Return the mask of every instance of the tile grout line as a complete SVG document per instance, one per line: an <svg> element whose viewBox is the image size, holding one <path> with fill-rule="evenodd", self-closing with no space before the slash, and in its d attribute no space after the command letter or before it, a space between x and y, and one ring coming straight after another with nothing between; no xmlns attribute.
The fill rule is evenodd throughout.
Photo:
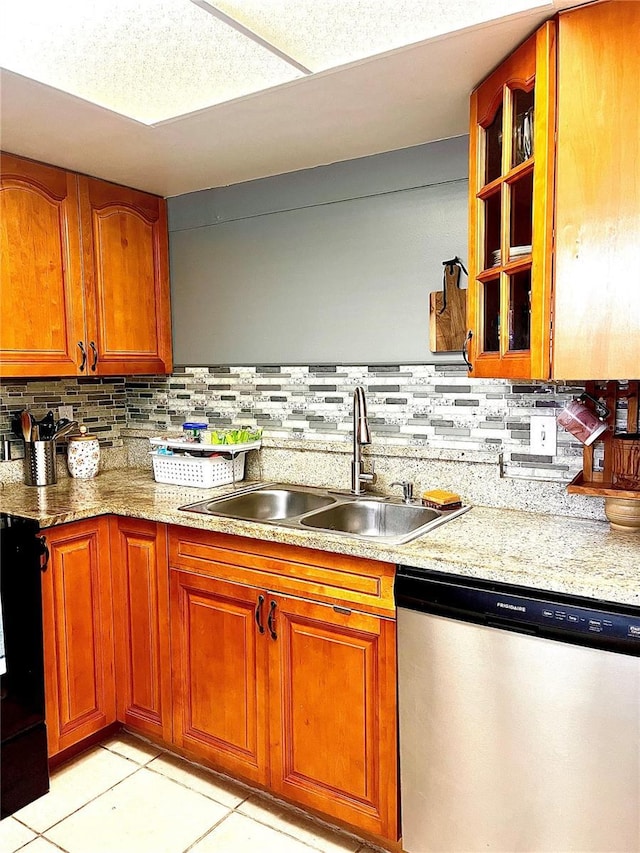
<svg viewBox="0 0 640 853"><path fill-rule="evenodd" d="M215 804L227 809L227 813L212 825L199 837L189 844L182 853L186 853L215 830L235 811L235 807L231 807L200 791L150 766L156 759L165 756L173 756L173 754L165 750L160 750L157 754L148 759L145 764L140 765L139 769L147 769L155 775L172 782L178 785L191 793L199 794ZM117 755L121 755L102 743L100 746ZM245 798L240 801L239 805L249 799L250 793ZM186 764L191 764L185 759L179 759ZM152 742L142 741L146 744ZM199 765L192 765L199 768Z"/></svg>
<svg viewBox="0 0 640 853"><path fill-rule="evenodd" d="M123 758L136 764L141 768L146 766L152 761L166 753L162 751L148 759L143 763L122 753L115 750L104 744L98 744L99 747L119 757Z"/></svg>
<svg viewBox="0 0 640 853"><path fill-rule="evenodd" d="M227 813L214 824L203 834L192 842L189 846L182 851L182 853L189 853L195 846L197 844L211 834L235 812L232 808Z"/></svg>
<svg viewBox="0 0 640 853"><path fill-rule="evenodd" d="M247 788L247 795L233 807L178 780L149 766L154 760L164 755L169 756L211 775L212 778L227 781L236 786L243 787L242 783L236 782L210 768L190 761L183 757L166 750L161 750L157 755L150 759L144 767L154 773L172 781L189 791L198 793L215 803L229 809L228 814L223 817L202 836L191 844L184 852L185 853L214 830L233 813L238 814L283 835L301 843L313 850L323 852L322 848L317 847L303 840L298 836L277 828L266 822L239 810L241 806L254 797L273 804L278 808L284 808L285 812L309 821L320 829L328 830L344 836L345 839L352 838L360 845L352 853L367 853L368 847L358 838L320 821L316 823L303 812L292 806L287 808L287 804L262 796L258 790ZM152 742L139 738L145 743L155 746Z"/></svg>
<svg viewBox="0 0 640 853"><path fill-rule="evenodd" d="M231 814L235 813L297 841L313 850L322 851L322 849L301 839L300 837L275 827L261 819L246 814L238 809L253 797L273 803L277 807L282 807L286 809L286 805L261 797L259 792L249 788L247 795L232 807L210 795L205 793L150 766L157 759L164 755L174 757L188 765L210 774L213 779L226 780L227 777L218 774L213 770L191 762L166 750L162 750L156 755L149 759L145 765L141 765L141 769L146 768L151 772L177 784L191 792L200 794L216 804L228 809L228 813L199 838L187 847L183 853L187 853L192 847L220 826ZM317 827L341 834L339 829L318 822ZM305 819L309 819L305 814L291 807L291 815ZM352 853L359 853L362 849L362 842L356 839L360 846ZM344 833L344 838L351 838L348 834Z"/></svg>
<svg viewBox="0 0 640 853"><path fill-rule="evenodd" d="M186 847L181 853L188 853L200 842L215 831L233 814L237 814L244 818L295 841L312 851L323 853L323 848L269 823L264 820L245 813L239 810L244 804L254 798L285 812L284 817L298 818L310 821L312 828L333 832L347 840L352 838L358 845L352 853L373 853L363 841L327 824L310 820L309 816L294 807L287 808L286 804L261 795L259 791L247 788L247 795L232 807L150 766L158 758L168 756L211 775L213 780L227 781L227 777L201 765L195 764L182 757L158 748L153 743L140 739L141 741L159 749L158 753L150 757L143 763L119 752L102 743L97 745L101 749L127 761L136 767L133 771L40 832L18 818L13 817L18 823L37 835L15 851L18 853L37 838L41 838L63 853L69 853L45 834L89 805L115 789L124 782L129 780L142 769L148 769L155 775L175 783L185 790L198 794L213 803L227 809L226 813L205 832ZM229 779L229 784L244 788L242 784ZM323 839L318 839L319 844Z"/></svg>
<svg viewBox="0 0 640 853"><path fill-rule="evenodd" d="M186 848L182 853L189 853L196 845L218 829L231 815L236 814L248 820L263 826L275 832L291 839L313 851L320 853L324 853L323 848L311 844L296 836L256 818L238 811L237 806L231 810L206 832ZM363 849L361 845L353 851L345 851L345 853L359 853Z"/></svg>
<svg viewBox="0 0 640 853"><path fill-rule="evenodd" d="M179 780L148 765L145 765L144 769L147 769L156 775L173 782L188 791L199 794L209 800L227 809L231 812L235 810L236 806L231 806L222 802L211 795L198 790ZM245 802L251 795L249 794L237 804L239 805ZM172 755L171 753L167 753L168 755ZM193 765L197 767L199 765Z"/></svg>
<svg viewBox="0 0 640 853"><path fill-rule="evenodd" d="M49 831L38 832L22 822L18 819L11 815L16 822L35 833L35 837L31 839L12 851L12 853L19 853L39 838L42 839L64 853L70 853L64 848L63 848L58 844L45 836L44 832Z"/></svg>
<svg viewBox="0 0 640 853"><path fill-rule="evenodd" d="M292 806L290 807L283 803L282 806L278 801L261 797L260 794L256 794L257 798L273 804L278 808L282 808L285 813L285 818L289 812L292 817L297 817L310 822L312 826L316 826L320 829L328 830L342 836L346 839L352 838L349 834L343 832L339 829L328 824L313 821L308 815ZM259 818L247 814L237 810L246 800L232 810L240 815L277 832L293 839L313 850L324 852L322 848L303 840L299 837L276 827ZM362 845L358 838L353 838L359 845L355 851L345 851L345 853L358 853Z"/></svg>
<svg viewBox="0 0 640 853"><path fill-rule="evenodd" d="M41 831L35 829L22 821L23 825L40 836L44 836L47 841L53 842L48 838L44 834L60 824L65 820L78 812L86 806L94 802L102 796L112 790L126 780L130 779L135 774L142 769L142 765L136 765L136 769L110 787L101 792L84 803ZM126 759L131 763L136 764L129 759Z"/></svg>
<svg viewBox="0 0 640 853"><path fill-rule="evenodd" d="M68 849L62 847L51 839L47 837L42 833L37 837L41 838L58 850L62 851L62 853L69 853Z"/></svg>

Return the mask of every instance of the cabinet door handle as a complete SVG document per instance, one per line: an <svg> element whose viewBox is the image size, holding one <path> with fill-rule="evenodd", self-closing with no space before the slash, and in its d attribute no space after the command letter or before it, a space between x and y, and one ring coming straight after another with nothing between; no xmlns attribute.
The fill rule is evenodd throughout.
<svg viewBox="0 0 640 853"><path fill-rule="evenodd" d="M258 629L261 634L264 634L265 630L264 626L262 622L262 609L265 599L264 595L259 595L258 600L255 611L255 618Z"/></svg>
<svg viewBox="0 0 640 853"><path fill-rule="evenodd" d="M42 572L46 571L48 567L50 556L50 554L45 536L38 537L41 548L41 565L40 567ZM42 557L45 557L43 562Z"/></svg>
<svg viewBox="0 0 640 853"><path fill-rule="evenodd" d="M469 371L473 371L473 367L468 357L468 351L467 347L468 343L472 340L473 334L471 330L469 330L464 340L462 348L462 352L463 358L467 367Z"/></svg>
<svg viewBox="0 0 640 853"><path fill-rule="evenodd" d="M98 358L98 352L94 341L90 341L90 347L93 354L93 358L91 366L91 370L95 372L97 368Z"/></svg>
<svg viewBox="0 0 640 853"><path fill-rule="evenodd" d="M87 359L87 353L84 346L83 342L79 340L78 344L77 344L81 352L82 356L81 362L79 368L80 371L83 372L85 368Z"/></svg>
<svg viewBox="0 0 640 853"><path fill-rule="evenodd" d="M271 600L268 617L268 622L267 622L270 635L273 640L277 640L277 634L275 630L275 612L277 605L277 601Z"/></svg>

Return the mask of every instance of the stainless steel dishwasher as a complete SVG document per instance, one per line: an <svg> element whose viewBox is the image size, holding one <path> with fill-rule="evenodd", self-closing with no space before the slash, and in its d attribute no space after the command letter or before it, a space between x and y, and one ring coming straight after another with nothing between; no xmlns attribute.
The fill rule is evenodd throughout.
<svg viewBox="0 0 640 853"><path fill-rule="evenodd" d="M492 851L546 853L640 851L640 609L456 577L400 566L397 575L401 794L403 849L409 853Z"/></svg>

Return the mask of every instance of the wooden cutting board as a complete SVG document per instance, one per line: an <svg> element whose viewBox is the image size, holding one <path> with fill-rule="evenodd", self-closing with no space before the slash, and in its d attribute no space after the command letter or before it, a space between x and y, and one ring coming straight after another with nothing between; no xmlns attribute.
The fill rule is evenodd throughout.
<svg viewBox="0 0 640 853"><path fill-rule="evenodd" d="M456 264L446 264L444 270L444 286L443 291L430 293L430 348L432 352L461 352L466 332L467 322L466 318L467 290L459 287L461 268Z"/></svg>

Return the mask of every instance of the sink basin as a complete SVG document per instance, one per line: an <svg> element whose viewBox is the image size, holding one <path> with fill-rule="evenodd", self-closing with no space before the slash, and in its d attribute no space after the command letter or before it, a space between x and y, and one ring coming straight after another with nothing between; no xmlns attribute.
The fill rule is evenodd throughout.
<svg viewBox="0 0 640 853"><path fill-rule="evenodd" d="M266 483L248 487L238 492L213 500L209 499L181 507L185 511L276 525L301 530L305 528L362 539L397 544L403 544L466 512L469 507L448 511L439 511L423 507L418 504L410 505L398 503L396 499L368 496L361 497L320 489L276 483Z"/></svg>
<svg viewBox="0 0 640 853"><path fill-rule="evenodd" d="M440 518L440 514L433 510L418 506L412 506L360 499L360 500L340 504L316 513L300 521L305 526L324 529L353 535L375 537L402 537Z"/></svg>
<svg viewBox="0 0 640 853"><path fill-rule="evenodd" d="M334 504L336 500L328 496L306 491L277 488L249 492L240 495L209 502L205 505L204 509L207 513L251 520L264 521L280 520L298 516Z"/></svg>

